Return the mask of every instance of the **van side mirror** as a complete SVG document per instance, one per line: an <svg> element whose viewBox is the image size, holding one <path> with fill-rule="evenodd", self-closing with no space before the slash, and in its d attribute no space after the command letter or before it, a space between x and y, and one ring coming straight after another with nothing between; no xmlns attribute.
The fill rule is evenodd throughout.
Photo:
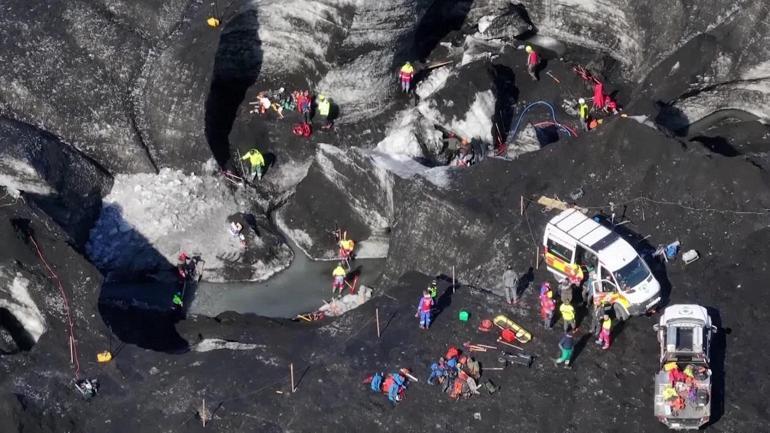
<svg viewBox="0 0 770 433"><path fill-rule="evenodd" d="M711 327L711 331L714 335L715 334L718 332L718 328L716 326L712 325Z"/></svg>
<svg viewBox="0 0 770 433"><path fill-rule="evenodd" d="M657 332L658 331L660 330L660 326L659 324L655 324L654 326L653 324L653 330Z"/></svg>

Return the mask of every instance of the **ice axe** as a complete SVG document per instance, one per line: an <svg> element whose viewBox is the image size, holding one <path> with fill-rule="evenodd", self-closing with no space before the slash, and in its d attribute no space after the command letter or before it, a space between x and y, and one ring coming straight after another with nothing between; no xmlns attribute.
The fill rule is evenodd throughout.
<svg viewBox="0 0 770 433"><path fill-rule="evenodd" d="M403 371L400 372L403 374L411 380L415 382L419 382L419 380L414 376L407 372Z"/></svg>
<svg viewBox="0 0 770 433"><path fill-rule="evenodd" d="M521 351L524 351L524 349L518 346L508 343L504 341L500 338L498 338L497 341L499 343L512 347Z"/></svg>

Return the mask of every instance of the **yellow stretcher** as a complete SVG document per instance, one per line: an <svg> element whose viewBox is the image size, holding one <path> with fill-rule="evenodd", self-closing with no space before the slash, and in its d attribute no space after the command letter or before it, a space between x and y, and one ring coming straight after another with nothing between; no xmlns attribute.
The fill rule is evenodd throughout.
<svg viewBox="0 0 770 433"><path fill-rule="evenodd" d="M532 337L531 333L526 330L519 325L508 318L504 315L497 315L493 320L494 324L498 326L498 327L510 329L512 331L516 334L516 339L522 343L526 343L530 341Z"/></svg>

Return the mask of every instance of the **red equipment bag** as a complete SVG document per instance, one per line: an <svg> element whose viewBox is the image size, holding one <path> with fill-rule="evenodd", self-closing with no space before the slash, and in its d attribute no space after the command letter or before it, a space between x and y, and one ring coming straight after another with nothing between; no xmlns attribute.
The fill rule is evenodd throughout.
<svg viewBox="0 0 770 433"><path fill-rule="evenodd" d="M506 328L501 331L501 335L500 336L502 340L508 343L513 343L517 341L516 336L516 334L511 330Z"/></svg>
<svg viewBox="0 0 770 433"><path fill-rule="evenodd" d="M444 357L447 361L453 358L457 358L458 357L460 352L459 351L455 346L450 346Z"/></svg>

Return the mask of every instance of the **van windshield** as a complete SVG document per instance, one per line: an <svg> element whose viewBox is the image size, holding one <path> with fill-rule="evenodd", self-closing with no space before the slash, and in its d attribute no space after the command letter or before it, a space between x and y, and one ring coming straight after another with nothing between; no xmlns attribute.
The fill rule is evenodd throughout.
<svg viewBox="0 0 770 433"><path fill-rule="evenodd" d="M635 259L620 269L614 272L616 280L622 290L627 290L633 288L645 280L650 274L650 272L647 266L638 255Z"/></svg>

